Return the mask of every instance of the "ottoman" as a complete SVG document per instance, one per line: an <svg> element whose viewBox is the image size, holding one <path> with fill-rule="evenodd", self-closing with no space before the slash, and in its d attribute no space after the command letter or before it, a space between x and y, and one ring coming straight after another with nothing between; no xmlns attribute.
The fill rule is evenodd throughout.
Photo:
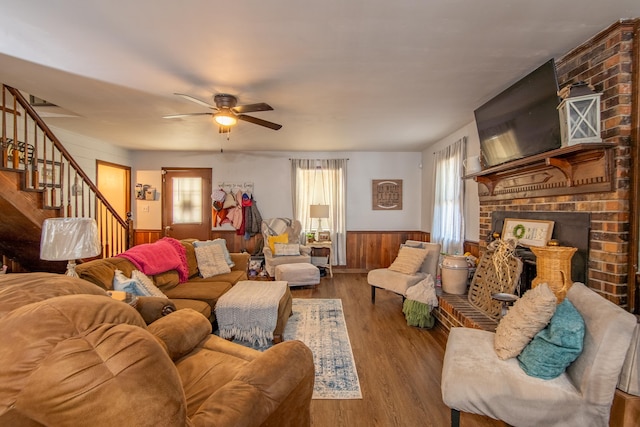
<svg viewBox="0 0 640 427"><path fill-rule="evenodd" d="M227 292L220 297L216 305L215 310L221 337L228 339L236 338L247 341L257 342L262 346L267 344L265 340L266 336L272 337L274 344L282 342L285 326L292 313L292 296L286 282L270 281L251 281L247 280L238 282ZM265 330L263 334L259 333L261 327L267 324L274 325L273 332Z"/></svg>
<svg viewBox="0 0 640 427"><path fill-rule="evenodd" d="M317 267L309 263L297 263L293 264L285 264L277 265L275 269L275 279L278 281L287 281L290 286L297 286L316 285L320 283L320 273Z"/></svg>

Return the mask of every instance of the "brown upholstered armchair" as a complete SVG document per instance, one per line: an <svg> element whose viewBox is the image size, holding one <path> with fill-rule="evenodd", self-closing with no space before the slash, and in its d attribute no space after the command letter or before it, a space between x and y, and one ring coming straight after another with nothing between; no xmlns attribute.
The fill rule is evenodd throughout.
<svg viewBox="0 0 640 427"><path fill-rule="evenodd" d="M7 274L0 278L0 334L8 345L0 346L3 385L0 389L0 425L12 426L67 425L116 426L310 426L309 408L314 382L314 368L311 351L301 341L288 341L277 345L262 353L233 343L211 334L211 324L203 315L191 309L179 310L159 319L147 326L138 312L128 304L111 298L100 288L82 279L48 273Z"/></svg>

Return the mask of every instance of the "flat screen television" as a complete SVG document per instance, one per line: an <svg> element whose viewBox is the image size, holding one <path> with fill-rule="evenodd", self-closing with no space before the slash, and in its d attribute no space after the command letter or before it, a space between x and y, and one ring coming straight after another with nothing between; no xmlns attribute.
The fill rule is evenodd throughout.
<svg viewBox="0 0 640 427"><path fill-rule="evenodd" d="M554 60L551 59L507 89L474 111L480 142L480 149L483 168L487 168L561 147L559 115L557 109L560 100L557 95L558 87Z"/></svg>

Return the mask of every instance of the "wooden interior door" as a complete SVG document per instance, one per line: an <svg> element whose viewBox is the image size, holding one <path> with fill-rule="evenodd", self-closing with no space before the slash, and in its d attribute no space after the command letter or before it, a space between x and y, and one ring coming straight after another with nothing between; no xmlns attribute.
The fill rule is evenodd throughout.
<svg viewBox="0 0 640 427"><path fill-rule="evenodd" d="M96 160L96 185L99 190L114 209L122 220L127 220L127 215L131 210L131 167ZM102 256L107 257L113 256L122 251L126 250L126 237L122 235L120 229L116 227L111 217L107 215L97 214L96 219L102 242Z"/></svg>
<svg viewBox="0 0 640 427"><path fill-rule="evenodd" d="M212 224L211 216L212 168L163 168L163 206L162 223L164 235L178 239L193 238L204 240L209 240Z"/></svg>
<svg viewBox="0 0 640 427"><path fill-rule="evenodd" d="M131 169L130 167L97 160L96 185L100 191L106 198L122 219L127 219L127 213L131 211Z"/></svg>

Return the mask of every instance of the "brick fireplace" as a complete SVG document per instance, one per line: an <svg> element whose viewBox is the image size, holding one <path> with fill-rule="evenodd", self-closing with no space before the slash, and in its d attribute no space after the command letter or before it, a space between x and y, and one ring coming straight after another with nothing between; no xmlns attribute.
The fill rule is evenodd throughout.
<svg viewBox="0 0 640 427"><path fill-rule="evenodd" d="M555 163L547 159L540 159L541 167L532 172L531 165L522 164L519 169L500 172L511 176L505 178L494 173L490 180L481 176L478 180L480 199L480 251L486 247L486 239L493 232L492 217L493 212L503 212L516 217L518 212L581 212L589 214L588 251L585 284L618 305L629 307L629 294L634 295L634 288L629 292L629 275L636 273L629 270L629 252L637 246L630 244L630 219L632 208L632 132L636 132L633 115L638 115L636 94L639 89L634 86L634 68L640 64L637 46L634 42L634 35L637 30L638 20L617 22L591 39L556 61L557 71L560 87L572 82L585 81L593 85L596 91L602 93L602 129L603 147L588 153L582 152L569 154ZM543 172L550 176L550 169L561 175L561 184L552 184L539 177ZM514 189L497 188L510 179ZM598 171L594 176L588 175L597 167Z"/></svg>

